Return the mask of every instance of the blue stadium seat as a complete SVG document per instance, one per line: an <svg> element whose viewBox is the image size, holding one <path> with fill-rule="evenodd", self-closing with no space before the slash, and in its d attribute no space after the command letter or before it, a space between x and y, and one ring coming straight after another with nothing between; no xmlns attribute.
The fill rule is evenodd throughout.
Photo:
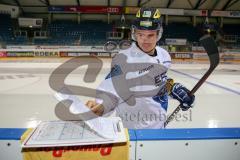
<svg viewBox="0 0 240 160"><path fill-rule="evenodd" d="M79 24L69 21L58 21L54 22L48 26L48 30L50 34L50 39L46 42L51 42L59 44L65 44L67 45L71 43L74 43L82 45L100 45L104 43L107 39L106 38L106 32L112 31L112 25L110 25L104 22L98 21L88 21L82 22ZM41 43L45 41L43 41L35 40L35 43Z"/></svg>

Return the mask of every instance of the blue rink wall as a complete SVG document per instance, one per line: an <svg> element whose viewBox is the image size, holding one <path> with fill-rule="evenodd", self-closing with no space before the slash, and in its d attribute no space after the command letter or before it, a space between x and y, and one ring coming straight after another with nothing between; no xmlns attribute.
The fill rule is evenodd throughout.
<svg viewBox="0 0 240 160"><path fill-rule="evenodd" d="M129 152L130 156L130 160L140 160L163 159L180 159L189 160L194 159L198 160L202 159L209 160L240 160L240 128L191 128L189 129L158 129L136 130L129 130L130 140L130 150ZM21 135L26 131L26 128L0 128L0 160L21 160L22 158L21 154L20 139Z"/></svg>

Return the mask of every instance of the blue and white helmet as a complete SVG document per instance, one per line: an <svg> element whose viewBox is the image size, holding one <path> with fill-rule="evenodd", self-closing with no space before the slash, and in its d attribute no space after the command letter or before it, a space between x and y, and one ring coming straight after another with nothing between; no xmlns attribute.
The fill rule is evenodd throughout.
<svg viewBox="0 0 240 160"><path fill-rule="evenodd" d="M132 26L132 39L136 41L135 34L135 29L144 30L158 30L158 41L161 38L163 30L162 27L161 18L161 14L159 10L159 9L154 8L150 7L143 7L145 8L140 8L136 14L136 18L133 23Z"/></svg>

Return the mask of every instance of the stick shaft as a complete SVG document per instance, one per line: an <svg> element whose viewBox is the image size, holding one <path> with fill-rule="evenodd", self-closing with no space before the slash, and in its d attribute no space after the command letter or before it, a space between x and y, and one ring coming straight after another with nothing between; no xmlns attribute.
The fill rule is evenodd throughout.
<svg viewBox="0 0 240 160"><path fill-rule="evenodd" d="M198 82L194 87L189 93L189 95L193 95L201 86L210 75L214 69L214 68L212 69L210 68ZM179 105L167 119L164 124L164 127L166 127L169 122L173 120L173 119L176 115L181 110L180 105Z"/></svg>
<svg viewBox="0 0 240 160"><path fill-rule="evenodd" d="M216 43L214 41L211 36L203 36L200 40L202 43L206 51L210 61L210 66L206 73L203 76L193 88L189 93L189 95L193 95L201 86L206 80L217 66L219 63L219 54ZM169 122L171 122L181 109L181 103L172 113L167 119L164 124L164 128L165 127L167 126Z"/></svg>

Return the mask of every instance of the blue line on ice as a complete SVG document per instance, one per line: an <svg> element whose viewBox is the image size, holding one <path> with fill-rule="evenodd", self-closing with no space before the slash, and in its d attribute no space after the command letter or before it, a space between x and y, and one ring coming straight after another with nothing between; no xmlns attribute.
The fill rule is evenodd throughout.
<svg viewBox="0 0 240 160"><path fill-rule="evenodd" d="M222 89L236 94L239 95L240 95L240 92L236 90L231 89L222 85L221 85L211 82L206 81L204 82L208 84ZM170 70L172 71L179 74L189 77L196 80L200 80L200 78L198 78L189 74L185 73L172 69Z"/></svg>

